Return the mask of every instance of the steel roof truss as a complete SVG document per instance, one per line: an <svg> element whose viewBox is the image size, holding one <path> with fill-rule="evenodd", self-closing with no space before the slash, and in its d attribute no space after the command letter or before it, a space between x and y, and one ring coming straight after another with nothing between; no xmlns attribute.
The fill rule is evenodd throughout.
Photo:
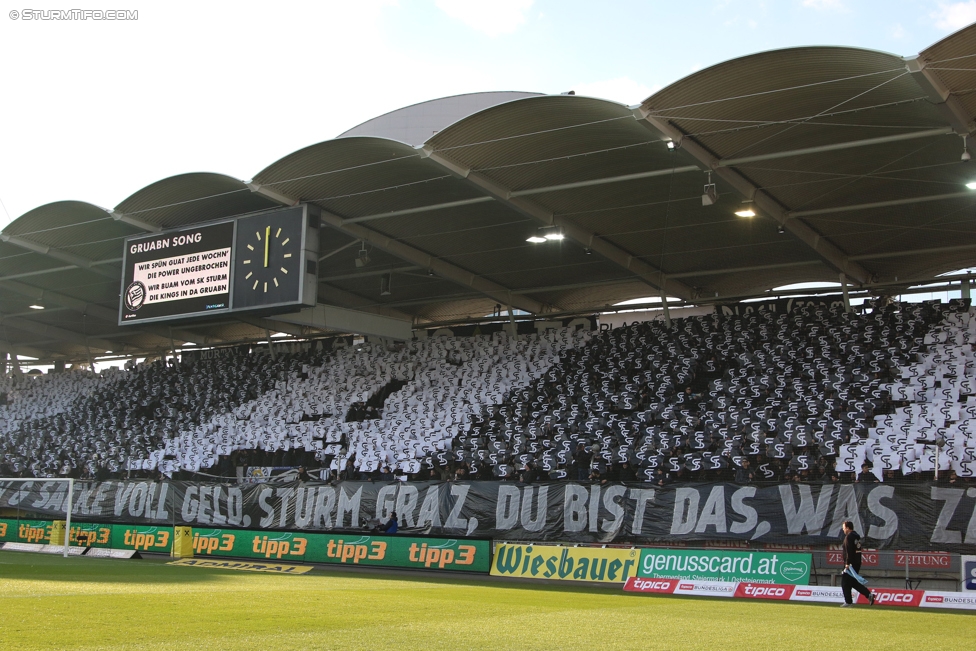
<svg viewBox="0 0 976 651"><path fill-rule="evenodd" d="M430 270L443 278L478 291L500 302L508 302L518 308L531 313L540 313L546 311L544 305L529 298L517 296L508 289L481 276L454 265L396 239L360 225L347 222L345 218L331 212L320 206L322 210L321 218L323 222L333 228L372 245L406 261ZM285 205L297 205L300 201L270 190L265 186L253 184L252 190L281 203Z"/></svg>
<svg viewBox="0 0 976 651"><path fill-rule="evenodd" d="M107 269L102 269L99 265L104 263L94 261L59 249L34 242L18 236L0 233L0 237L3 241L27 250L88 270L118 282L118 272ZM107 261L112 262L117 260Z"/></svg>
<svg viewBox="0 0 976 651"><path fill-rule="evenodd" d="M466 181L508 207L547 226L556 226L560 228L564 236L577 242L632 273L654 289L663 290L668 294L687 300L693 299L698 293L695 289L677 280L670 279L660 270L614 244L600 237L595 233L582 228L571 221L554 214L530 200L515 196L513 191L497 183L481 173L462 166L429 149L423 149L429 159L453 175Z"/></svg>
<svg viewBox="0 0 976 651"><path fill-rule="evenodd" d="M967 136L976 130L976 124L958 98L952 94L939 77L926 67L926 61L916 56L905 59L907 69L913 79L939 111L956 133L962 136Z"/></svg>
<svg viewBox="0 0 976 651"><path fill-rule="evenodd" d="M687 136L671 122L655 117L642 109L638 109L634 114L644 117L640 122L655 132L680 143L681 148L730 185L743 196L752 200L758 208L773 218L798 239L809 247L829 265L835 269L862 284L870 282L872 274L847 256L844 252L799 218L791 217L782 205L738 171L728 167L722 167L718 158L692 138Z"/></svg>

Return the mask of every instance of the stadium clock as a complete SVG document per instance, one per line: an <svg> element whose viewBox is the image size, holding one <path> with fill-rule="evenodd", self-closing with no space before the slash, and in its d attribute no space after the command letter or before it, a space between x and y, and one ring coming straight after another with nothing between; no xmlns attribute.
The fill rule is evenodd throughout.
<svg viewBox="0 0 976 651"><path fill-rule="evenodd" d="M306 206L291 208L239 218L236 230L233 309L253 309L303 303L306 286L310 284L313 291L315 287L314 269L318 235L314 219L310 229Z"/></svg>

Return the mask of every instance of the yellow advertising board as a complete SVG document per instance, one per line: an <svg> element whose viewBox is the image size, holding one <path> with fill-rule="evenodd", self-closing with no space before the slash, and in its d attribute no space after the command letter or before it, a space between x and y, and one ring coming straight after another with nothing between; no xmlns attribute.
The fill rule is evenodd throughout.
<svg viewBox="0 0 976 651"><path fill-rule="evenodd" d="M176 561L170 561L167 565L174 565L196 567L211 569L223 569L258 572L266 572L288 574L304 574L311 570L312 566L307 565L303 566L274 563L253 563L217 560L184 558Z"/></svg>
<svg viewBox="0 0 976 651"><path fill-rule="evenodd" d="M496 576L581 581L622 584L637 573L639 557L639 549L612 549L592 547L573 547L542 545L529 545L500 543L496 548L490 574Z"/></svg>

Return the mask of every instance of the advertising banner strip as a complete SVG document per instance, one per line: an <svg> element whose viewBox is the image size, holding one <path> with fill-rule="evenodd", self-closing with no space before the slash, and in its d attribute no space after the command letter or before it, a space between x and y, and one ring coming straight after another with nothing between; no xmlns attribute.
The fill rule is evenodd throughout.
<svg viewBox="0 0 976 651"><path fill-rule="evenodd" d="M729 582L631 577L622 588L628 592L655 594L664 594L789 601L834 604L843 604L843 594L841 588L748 582ZM961 592L908 590L881 587L872 589L876 596L876 606L912 607L976 610L976 594ZM868 605L867 600L858 593L854 593L856 605Z"/></svg>
<svg viewBox="0 0 976 651"><path fill-rule="evenodd" d="M923 597L919 606L925 608L956 609L961 609L976 610L976 594L968 592L925 591Z"/></svg>
<svg viewBox="0 0 976 651"><path fill-rule="evenodd" d="M52 522L41 520L26 520L0 519L0 541L5 542L35 544L49 542Z"/></svg>
<svg viewBox="0 0 976 651"><path fill-rule="evenodd" d="M758 583L809 584L812 555L795 553L717 550L641 549L641 555L638 576L649 578L664 578L725 581L749 581Z"/></svg>
<svg viewBox="0 0 976 651"><path fill-rule="evenodd" d="M490 567L490 542L485 540L426 538L403 536L380 536L349 534L326 534L291 532L269 532L211 529L194 529L193 547L195 556L220 556L299 561L332 564L342 564L487 573Z"/></svg>
<svg viewBox="0 0 976 651"><path fill-rule="evenodd" d="M125 559L140 558L137 551L132 550L97 548L89 548L85 554L86 557L99 558Z"/></svg>
<svg viewBox="0 0 976 651"><path fill-rule="evenodd" d="M212 569L226 569L233 570L287 574L305 574L312 570L311 566L305 566L281 564L269 564L199 559L180 559L180 560L168 562L169 565L196 567Z"/></svg>
<svg viewBox="0 0 976 651"><path fill-rule="evenodd" d="M840 587L820 586L798 586L794 590L790 598L793 601L804 601L817 603L840 604L844 602L842 591Z"/></svg>
<svg viewBox="0 0 976 651"><path fill-rule="evenodd" d="M636 572L639 551L635 549L612 549L542 545L528 545L503 543L497 546L495 559L491 567L490 575L499 576L612 583L623 583Z"/></svg>
<svg viewBox="0 0 976 651"><path fill-rule="evenodd" d="M491 543L484 540L289 532L271 532L202 528L193 530L193 551L196 556L251 558L265 560L358 565L487 573L490 568ZM168 553L173 542L174 527L116 524L71 523L71 544L90 547L160 553ZM51 521L0 520L0 540L18 543L47 543L50 537Z"/></svg>
<svg viewBox="0 0 976 651"><path fill-rule="evenodd" d="M283 482L271 484L226 484L173 481L77 481L72 521L318 533L362 530L364 524L399 513L401 535L430 535L446 538L471 537L518 542L653 545L701 547L716 545L743 550L756 545L822 548L840 542L842 522L852 520L867 550L915 550L900 556L865 552L864 567L934 569L956 573L955 558L943 554L972 554L976 534L968 525L976 515L976 492L926 482L859 484L775 484L691 483L662 486L639 483L542 482L529 485L492 481L450 482ZM67 487L64 483L0 481L0 510L17 510L24 518L63 519ZM827 551L826 563L843 563L840 549Z"/></svg>

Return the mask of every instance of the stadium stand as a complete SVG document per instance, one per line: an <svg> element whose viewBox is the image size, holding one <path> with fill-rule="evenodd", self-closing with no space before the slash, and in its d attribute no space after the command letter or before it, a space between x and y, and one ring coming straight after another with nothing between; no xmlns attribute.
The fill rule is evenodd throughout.
<svg viewBox="0 0 976 651"><path fill-rule="evenodd" d="M961 421L958 403L943 412L934 408L973 394L971 354L968 305L955 301L945 308L940 303L891 305L863 316L807 306L789 315L759 311L740 317L707 316L682 319L671 329L656 321L605 332L583 350L571 351L533 387L513 392L504 405L493 409L458 440L457 461L490 465L508 475L503 463L511 459L521 467L535 463L552 478L630 479L634 466L642 480L663 483L681 480L731 478L733 468L737 481L837 479L836 471L852 473L867 460L877 472L906 474L934 469L934 447L931 462L915 450L921 445L901 439L885 448L872 419L889 426L910 421L911 406L898 406L891 400L930 400L931 428L949 433L952 469L961 475L972 476L970 420ZM901 386L901 378L927 377L926 384ZM935 352L922 354L920 363L912 363L929 342ZM928 435L929 430L912 424L906 430ZM949 396L935 403L936 390ZM961 414L970 419L971 404ZM945 420L959 421L946 430Z"/></svg>
<svg viewBox="0 0 976 651"><path fill-rule="evenodd" d="M159 361L128 371L109 372L96 376L84 371L8 380L9 405L3 407L3 472L14 475L103 477L126 471L158 471L168 476L179 471L228 473L230 454L244 450L255 465L289 465L309 462L308 453L315 452L338 472L350 459L357 473L375 473L385 465L411 474L419 471L419 460L435 451L449 451L452 439L483 404L499 403L510 389L525 386L557 361L560 350L586 342L589 332L564 330L514 339L502 334L457 339L435 338L387 347L379 344L279 356L252 354L170 364ZM369 418L354 413L375 396L389 396Z"/></svg>
<svg viewBox="0 0 976 651"><path fill-rule="evenodd" d="M236 466L322 466L335 478L377 478L395 475L432 478L620 480L662 483L720 478L741 481L837 480L851 478L866 463L879 481L934 471L936 447L941 446L940 469L964 477L976 476L976 357L976 321L966 301L891 304L860 314L810 304L784 315L760 309L741 316L710 315L641 323L602 332L562 329L512 337L504 332L468 337L434 337L396 344L374 343L286 354L251 354L144 364L128 371L112 370L96 375L78 370L35 377L12 375L0 383L0 448L4 475L100 477L188 472L232 476Z"/></svg>
<svg viewBox="0 0 976 651"><path fill-rule="evenodd" d="M71 451L62 448L64 432L50 425L78 403L100 390L112 387L123 379L123 375L113 369L97 376L87 371L72 370L62 373L37 376L17 374L0 377L0 463L6 473L18 475L25 472L33 476L59 475L64 467L59 463L70 458L82 459L86 457L94 459L97 452L93 449L86 449L83 439L70 440Z"/></svg>
<svg viewBox="0 0 976 651"><path fill-rule="evenodd" d="M841 448L840 463L855 467L869 461L875 469L891 473L900 468L906 474L936 470L936 448L941 450L938 461L940 470L962 477L973 477L976 473L976 383L976 354L973 349L976 338L976 319L971 311L953 310L924 336L925 351L919 353L917 363L900 365L893 383L882 386L899 405L890 413L875 417L875 427L868 429L868 436Z"/></svg>
<svg viewBox="0 0 976 651"><path fill-rule="evenodd" d="M277 378L286 375L290 359L273 360L264 355L234 357L233 362L223 358L172 366L162 361L143 365L132 371L110 370L98 375L83 370L35 377L14 376L8 380L8 404L0 408L3 429L2 456L7 473L52 476L106 477L126 469L132 459L164 457L167 441L180 441L177 434L216 414L221 413L268 390ZM204 461L191 456L184 457L179 467L199 469ZM169 473L178 468L174 463L163 466Z"/></svg>

